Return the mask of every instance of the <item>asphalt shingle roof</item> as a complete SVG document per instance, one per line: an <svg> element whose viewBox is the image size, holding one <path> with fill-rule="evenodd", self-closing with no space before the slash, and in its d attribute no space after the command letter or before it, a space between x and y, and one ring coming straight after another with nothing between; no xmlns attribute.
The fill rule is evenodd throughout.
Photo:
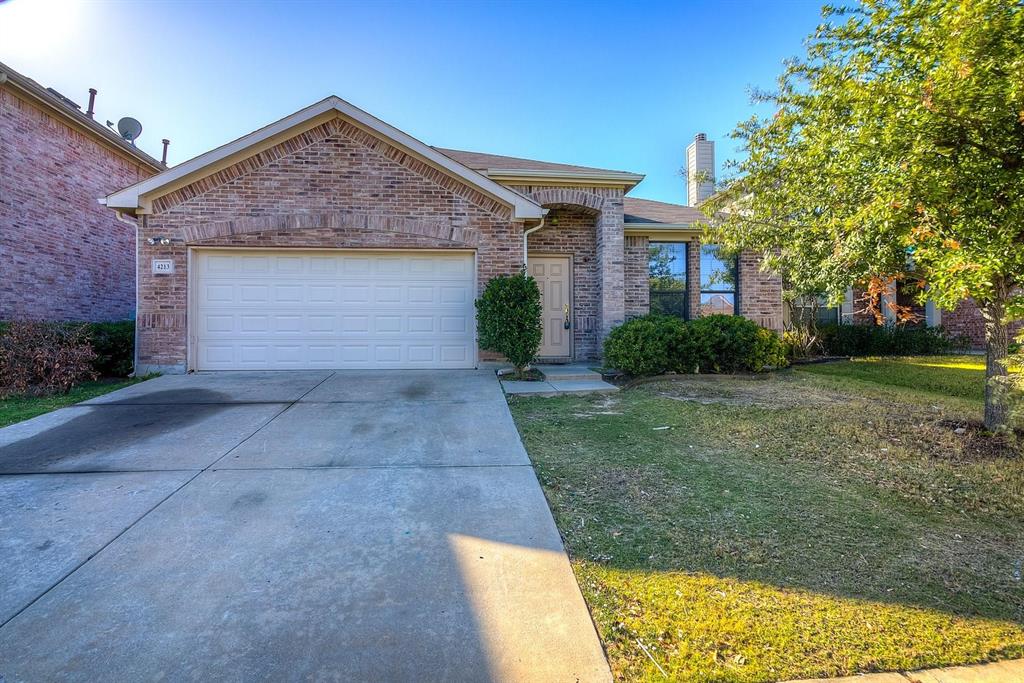
<svg viewBox="0 0 1024 683"><path fill-rule="evenodd" d="M513 170L542 170L585 173L623 173L623 171L541 161L515 157L435 147L436 150L469 168L479 171L490 169Z"/></svg>
<svg viewBox="0 0 1024 683"><path fill-rule="evenodd" d="M695 207L636 198L624 197L624 220L626 224L662 224L687 225L706 222L707 218L700 210Z"/></svg>

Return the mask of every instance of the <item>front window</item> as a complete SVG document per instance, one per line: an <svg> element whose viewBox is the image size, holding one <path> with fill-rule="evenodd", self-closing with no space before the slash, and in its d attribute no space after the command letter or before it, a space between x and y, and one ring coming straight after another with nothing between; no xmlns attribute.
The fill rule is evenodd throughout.
<svg viewBox="0 0 1024 683"><path fill-rule="evenodd" d="M649 247L649 271L650 313L655 314L670 315L688 319L687 274L687 244L683 242L650 242Z"/></svg>
<svg viewBox="0 0 1024 683"><path fill-rule="evenodd" d="M705 244L700 247L700 278L701 282L700 315L723 314L732 315L736 313L737 286L737 259L723 257L719 245Z"/></svg>

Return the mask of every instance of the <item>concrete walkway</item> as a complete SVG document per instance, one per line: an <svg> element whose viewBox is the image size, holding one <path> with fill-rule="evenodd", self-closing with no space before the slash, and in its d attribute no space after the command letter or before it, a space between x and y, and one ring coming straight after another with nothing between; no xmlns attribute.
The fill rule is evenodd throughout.
<svg viewBox="0 0 1024 683"><path fill-rule="evenodd" d="M859 676L825 679L811 679L800 681L793 681L789 683L1018 683L1024 680L1024 660L1007 661L968 666L950 667L909 672L899 672L868 674Z"/></svg>
<svg viewBox="0 0 1024 683"><path fill-rule="evenodd" d="M0 430L0 681L240 680L609 681L609 669L547 506L492 371L453 372L337 372L228 373L163 377Z"/></svg>
<svg viewBox="0 0 1024 683"><path fill-rule="evenodd" d="M582 363L559 365L537 365L533 367L544 375L544 381L525 381L503 380L501 384L505 394L525 394L547 396L581 393L609 393L618 391L618 387L604 381L600 373L590 369L589 364Z"/></svg>

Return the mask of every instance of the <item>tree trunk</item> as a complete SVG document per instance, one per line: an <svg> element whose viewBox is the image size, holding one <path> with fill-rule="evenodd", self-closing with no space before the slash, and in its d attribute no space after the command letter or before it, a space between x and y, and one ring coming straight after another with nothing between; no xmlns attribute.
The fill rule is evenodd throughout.
<svg viewBox="0 0 1024 683"><path fill-rule="evenodd" d="M985 320L986 342L986 358L984 426L993 433L1009 429L1010 401L1008 382L1008 363L1009 331L1005 320L1003 306L984 307L983 314Z"/></svg>

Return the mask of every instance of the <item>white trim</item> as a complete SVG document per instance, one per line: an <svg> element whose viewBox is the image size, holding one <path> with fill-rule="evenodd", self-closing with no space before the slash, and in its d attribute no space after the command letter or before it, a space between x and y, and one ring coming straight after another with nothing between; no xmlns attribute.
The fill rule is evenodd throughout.
<svg viewBox="0 0 1024 683"><path fill-rule="evenodd" d="M539 219L544 215L540 205L456 161L336 96L332 96L243 137L180 164L159 174L106 196L107 207L133 210L144 209L142 199L148 195L232 157L244 158L244 152L271 138L281 135L314 119L335 112L410 151L428 162L511 207L514 219Z"/></svg>
<svg viewBox="0 0 1024 683"><path fill-rule="evenodd" d="M661 231L669 231L690 230L696 232L700 232L704 229L696 227L692 224L645 223L626 222L624 225L625 230L656 232Z"/></svg>
<svg viewBox="0 0 1024 683"><path fill-rule="evenodd" d="M479 250L463 248L455 249L431 248L342 247L308 247L300 246L290 247L270 245L262 246L197 246L187 246L186 255L187 281L186 304L186 359L184 365L184 372L215 372L219 370L198 370L197 365L198 339L194 329L195 317L194 313L198 310L197 288L196 284L199 276L194 267L196 253L225 252L272 252L283 253L294 252L357 253L362 252L376 254L417 254L460 255L472 257L472 267L473 301L478 300L480 293L479 270ZM476 315L471 317L473 347L473 368L478 369L481 362Z"/></svg>
<svg viewBox="0 0 1024 683"><path fill-rule="evenodd" d="M646 176L627 172L605 171L570 171L539 169L510 169L488 168L482 171L490 179L508 182L520 182L530 184L547 184L553 182L559 182L563 184L576 184L581 183L597 185L606 185L621 186L630 189L640 183Z"/></svg>

